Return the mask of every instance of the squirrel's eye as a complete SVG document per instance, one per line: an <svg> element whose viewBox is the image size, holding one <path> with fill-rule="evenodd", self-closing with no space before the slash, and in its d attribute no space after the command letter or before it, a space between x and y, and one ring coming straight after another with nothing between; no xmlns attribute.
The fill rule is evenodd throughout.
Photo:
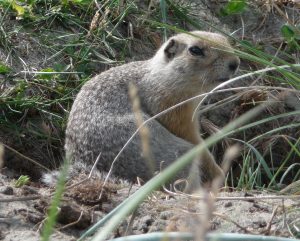
<svg viewBox="0 0 300 241"><path fill-rule="evenodd" d="M204 49L200 48L197 46L193 46L189 48L189 51L192 55L197 56L205 56L204 51Z"/></svg>

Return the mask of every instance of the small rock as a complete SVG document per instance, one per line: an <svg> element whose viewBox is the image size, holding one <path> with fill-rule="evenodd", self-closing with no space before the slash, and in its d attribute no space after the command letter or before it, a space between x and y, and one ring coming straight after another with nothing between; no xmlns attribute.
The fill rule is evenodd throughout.
<svg viewBox="0 0 300 241"><path fill-rule="evenodd" d="M167 227L167 221L165 220L159 219L155 221L151 226L149 230L149 232L159 232L165 230L166 225Z"/></svg>
<svg viewBox="0 0 300 241"><path fill-rule="evenodd" d="M221 224L220 220L215 220L211 222L210 230L213 231L213 230L217 230L218 226L219 228Z"/></svg>
<svg viewBox="0 0 300 241"><path fill-rule="evenodd" d="M258 210L254 207L250 207L248 211L251 213L253 213L257 211Z"/></svg>
<svg viewBox="0 0 300 241"><path fill-rule="evenodd" d="M176 215L175 215L169 220L167 226L165 230L168 232L178 232L176 231L185 232L193 232L197 230L198 230L199 226L201 226L201 221L198 216L192 215L186 213L182 214L183 213Z"/></svg>
<svg viewBox="0 0 300 241"><path fill-rule="evenodd" d="M140 221L144 223L148 226L150 226L154 221L154 219L149 215L144 216L146 217L141 218L141 220Z"/></svg>
<svg viewBox="0 0 300 241"><path fill-rule="evenodd" d="M38 194L38 190L37 188L25 185L22 187L22 194L25 195L29 195Z"/></svg>
<svg viewBox="0 0 300 241"><path fill-rule="evenodd" d="M161 211L160 218L160 219L165 220L167 220L174 216L174 212L172 211L163 211L162 213Z"/></svg>
<svg viewBox="0 0 300 241"><path fill-rule="evenodd" d="M154 219L149 215L147 215L143 217L135 222L133 226L138 230L144 232L142 233L147 233L149 230L149 226L151 226L151 225L154 221Z"/></svg>
<svg viewBox="0 0 300 241"><path fill-rule="evenodd" d="M225 207L227 207L225 208L229 207L233 206L233 203L231 202L226 202L224 206Z"/></svg>
<svg viewBox="0 0 300 241"><path fill-rule="evenodd" d="M100 211L95 211L93 212L92 213L92 224L96 223L100 220L105 216L105 213L104 213Z"/></svg>
<svg viewBox="0 0 300 241"><path fill-rule="evenodd" d="M253 206L253 208L255 208L259 211L270 212L268 208L267 207L257 203L254 203Z"/></svg>
<svg viewBox="0 0 300 241"><path fill-rule="evenodd" d="M102 203L101 210L105 212L106 213L108 213L113 210L114 206L110 203Z"/></svg>
<svg viewBox="0 0 300 241"><path fill-rule="evenodd" d="M131 235L132 233L132 231L130 227L128 227L128 223L127 220L123 220L123 221L119 226L119 227L116 231L117 237L128 235Z"/></svg>
<svg viewBox="0 0 300 241"><path fill-rule="evenodd" d="M267 226L267 224L265 220L256 220L258 221L254 221L253 224L254 228L263 228Z"/></svg>
<svg viewBox="0 0 300 241"><path fill-rule="evenodd" d="M7 195L13 195L14 193L14 191L12 187L8 186L4 187L1 187L0 189L0 193Z"/></svg>
<svg viewBox="0 0 300 241"><path fill-rule="evenodd" d="M60 212L59 212L57 217L57 221L65 225L67 224L74 223L74 227L78 228L79 229L84 229L91 225L91 216L89 210L88 210L83 207L82 207L74 202L65 202L60 205Z"/></svg>
<svg viewBox="0 0 300 241"><path fill-rule="evenodd" d="M44 220L44 216L37 213L29 213L26 215L26 219L30 222L36 224L42 222Z"/></svg>

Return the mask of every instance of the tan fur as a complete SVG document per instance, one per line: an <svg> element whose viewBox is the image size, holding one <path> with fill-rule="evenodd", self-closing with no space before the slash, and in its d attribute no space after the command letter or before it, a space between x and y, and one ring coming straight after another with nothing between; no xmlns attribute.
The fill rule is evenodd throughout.
<svg viewBox="0 0 300 241"><path fill-rule="evenodd" d="M198 118L193 119L193 115L196 107L196 102L190 102L168 113L161 118L160 117L160 122L171 132L177 136L195 145L202 143L203 141L199 131L200 129L199 125ZM217 176L224 175L222 171L219 166L215 162L213 157L207 149L205 149L199 159L202 160L202 170L206 170L206 175L211 177L208 179L212 179ZM162 103L162 109L166 109L171 106L166 103ZM166 104L166 106L163 105Z"/></svg>
<svg viewBox="0 0 300 241"><path fill-rule="evenodd" d="M199 125L198 120L196 117L193 121L192 118L193 114L195 110L195 103L191 102L179 107L176 109L169 112L163 116L160 120L161 123L171 132L177 136L181 138L186 140L195 145L200 143L201 138L199 134ZM166 109L172 106L172 104L169 104L165 102L163 102L161 106L162 110Z"/></svg>

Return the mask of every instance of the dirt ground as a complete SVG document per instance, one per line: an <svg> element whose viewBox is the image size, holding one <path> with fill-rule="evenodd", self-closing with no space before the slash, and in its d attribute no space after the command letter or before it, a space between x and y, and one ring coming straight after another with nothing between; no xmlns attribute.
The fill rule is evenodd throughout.
<svg viewBox="0 0 300 241"><path fill-rule="evenodd" d="M297 182L291 186L287 186L282 193L274 193L263 191L256 191L246 192L231 190L223 190L216 201L213 216L207 223L211 232L227 232L270 235L286 237L300 237L300 199L286 197L295 194L299 195L299 186ZM54 189L43 185L37 179L19 188L15 187L15 181L20 169L36 170L31 163L13 152L5 157L5 166L1 169L0 180L0 240L27 241L40 240L40 233ZM120 180L109 183L101 199L98 199L101 188L102 179L95 178L73 188L67 188L85 178L78 175L78 179L68 183L59 212L57 225L51 240L76 240L82 232L102 218L140 186L132 185ZM194 0L194 15L200 19L230 32L238 30L236 34L238 38L259 44L263 43L265 50L274 55L273 45L278 46L283 41L279 29L286 22L286 18L294 19L299 22L299 5L278 5L286 14L285 16L266 1L250 1L257 7L249 9L242 14L228 17L220 17L217 13L220 6L218 1ZM162 191L157 191L150 196L114 233L110 238L133 234L140 234L158 231L195 231L204 223L202 216L207 207L205 201L176 194L172 195ZM20 58L16 60L6 53L5 48L0 48L0 61L9 63L17 74L15 79L22 77L30 82L30 77L21 71L44 69L51 63L43 62L50 57L48 52L42 46L38 45L38 36L33 37L28 33L17 32L14 41L16 51ZM38 140L34 140L30 143L25 140L34 139L25 135L20 137L22 145L17 145L14 137L2 127L0 133L0 142L13 147L23 154L41 162L49 162L48 145L41 146ZM242 105L253 98L245 96L246 100L240 99L217 111L209 111L203 115L218 127L222 127L232 119L241 114L248 108ZM280 95L278 106L269 112L277 114L290 110L300 110L299 101L290 101L290 96ZM154 52L154 47L140 41L133 47L131 60L148 58ZM245 134L249 139L264 132L287 123L299 122L300 116L290 118L256 129L251 129ZM273 147L274 154L273 159L278 162L282 159L283 152L290 146L282 140L277 140ZM1 86L0 90L9 92L12 81L2 81L5 77L0 75ZM300 129L287 129L285 134L290 136L299 137ZM259 150L264 153L265 139L262 143L256 143ZM245 61L241 68L252 69L252 65ZM9 23L13 26L20 24L13 18ZM202 123L206 132L210 134L211 128ZM60 148L58 152L63 152L63 141L57 144ZM104 66L96 66L95 73L103 70ZM49 127L45 127L42 122L38 126L49 132ZM296 164L300 162L296 157L290 161ZM215 154L220 156L221 151L216 147ZM275 96L279 93L272 92L267 96ZM213 102L225 97L221 94ZM193 28L187 24L187 30ZM27 123L23 120L25 129ZM53 130L52 134L57 135ZM34 111L29 112L34 115Z"/></svg>
<svg viewBox="0 0 300 241"><path fill-rule="evenodd" d="M258 234L287 237L295 237L299 234L300 218L300 203L299 198L289 198L272 193L262 192L240 192L228 191L221 192L216 202L213 216L209 222L205 221L211 231L216 232ZM125 182L121 183L108 183L101 200L98 199L100 193L102 180L96 178L72 188L67 188L59 212L56 228L51 240L76 240L83 231L103 217L126 198L131 193L139 189L138 185L132 186ZM10 179L8 173L0 175L0 240L28 241L40 240L40 232L45 220L46 211L50 201L53 189L43 186L39 183L30 183L20 188L16 188L14 181ZM163 191L156 191L115 231L111 238L121 236L133 234L142 234L150 232L167 231L185 231L196 232L203 223L203 215L207 207L205 201L176 194L172 195ZM79 182L80 178L68 184L70 185Z"/></svg>

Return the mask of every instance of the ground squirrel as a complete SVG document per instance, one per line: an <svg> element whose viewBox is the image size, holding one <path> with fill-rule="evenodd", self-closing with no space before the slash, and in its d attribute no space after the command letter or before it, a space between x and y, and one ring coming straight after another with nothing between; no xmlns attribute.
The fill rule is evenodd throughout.
<svg viewBox="0 0 300 241"><path fill-rule="evenodd" d="M210 90L222 81L227 80L237 69L239 65L239 58L235 56L227 39L222 35L209 32L196 31L188 33L182 33L174 36L167 40L150 60L133 62L112 68L96 76L84 84L76 98L70 113L66 133L66 140L65 144L66 156L73 161L73 166L84 163L88 166L92 166L100 152L102 154L97 165L99 171L108 171L111 166L112 161L123 146L137 128L136 122L128 92L128 85L130 81L136 85L141 103L141 109L144 120L184 100ZM192 115L199 100L184 105L151 122L148 126L150 133L150 146L155 164L155 169L158 170L162 160L167 166L194 146L202 141L199 131L198 120L192 121ZM140 136L137 135L116 162L113 171L114 175L133 181L138 177L146 181L153 176L142 154ZM198 167L201 180L210 180L222 172L207 149L199 159Z"/></svg>

